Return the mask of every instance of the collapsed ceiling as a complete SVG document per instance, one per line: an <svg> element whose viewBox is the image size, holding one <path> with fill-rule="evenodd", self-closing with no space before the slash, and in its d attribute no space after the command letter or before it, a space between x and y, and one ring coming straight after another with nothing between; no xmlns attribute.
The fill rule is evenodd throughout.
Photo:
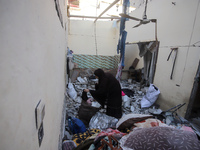
<svg viewBox="0 0 200 150"><path fill-rule="evenodd" d="M70 13L69 17L75 17L80 19L85 18L93 18L100 16L105 18L100 18L102 19L106 19L110 18L119 19L119 14L122 13L122 8L123 0L83 0L68 0L69 13ZM138 7L144 4L145 4L145 0L130 0L130 2L129 13L130 13ZM106 13L103 13L104 12Z"/></svg>

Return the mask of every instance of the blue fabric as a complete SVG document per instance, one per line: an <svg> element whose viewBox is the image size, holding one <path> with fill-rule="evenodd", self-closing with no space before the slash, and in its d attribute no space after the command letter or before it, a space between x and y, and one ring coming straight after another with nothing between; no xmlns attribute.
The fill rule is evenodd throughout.
<svg viewBox="0 0 200 150"><path fill-rule="evenodd" d="M123 3L123 12L125 13L129 10L127 10L130 6L130 1L128 0L124 0Z"/></svg>
<svg viewBox="0 0 200 150"><path fill-rule="evenodd" d="M121 61L122 59L121 64L121 66L124 67L124 63L125 49L125 43L127 35L127 32L123 29L125 29L125 23L127 19L128 18L122 17L121 16L120 29L120 38L118 42L117 49L117 53L119 54L120 52L121 56ZM128 8L130 5L130 4L129 0L124 0L123 3L123 13L126 14L127 14Z"/></svg>
<svg viewBox="0 0 200 150"><path fill-rule="evenodd" d="M124 61L125 57L124 59L125 53L125 43L127 35L127 32L125 30L122 32L121 45L121 61L122 59L121 65L122 67L126 66L124 65Z"/></svg>
<svg viewBox="0 0 200 150"><path fill-rule="evenodd" d="M125 28L125 24L126 18L125 17L121 17L120 26L120 36Z"/></svg>
<svg viewBox="0 0 200 150"><path fill-rule="evenodd" d="M68 117L68 125L70 129L73 134L80 133L84 133L86 130L86 128L84 124L80 119L73 117Z"/></svg>

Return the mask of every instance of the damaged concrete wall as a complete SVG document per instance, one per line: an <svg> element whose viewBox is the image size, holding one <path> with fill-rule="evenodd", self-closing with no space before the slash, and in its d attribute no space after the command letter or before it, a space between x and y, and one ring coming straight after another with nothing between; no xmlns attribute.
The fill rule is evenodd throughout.
<svg viewBox="0 0 200 150"><path fill-rule="evenodd" d="M97 55L95 54L102 55L113 56L117 54L117 45L119 34L119 25L115 26L113 26L114 21L100 21L98 20L95 24L94 21L78 20L70 20L69 23L69 27L68 44L70 49L74 51L74 54L82 54Z"/></svg>
<svg viewBox="0 0 200 150"><path fill-rule="evenodd" d="M66 65L65 58L67 46L67 31L65 30L66 18L66 0L56 0L60 6L58 7L62 16L63 21L62 26L56 9L55 1L33 0L29 1L23 0L18 1L12 0L0 0L0 41L1 45L0 56L0 116L0 149L9 150L13 149L34 150L39 149L43 150L58 149L59 141L62 133L60 132L62 124L61 122L65 88L65 67ZM43 124L44 136L40 148L38 142L38 129L36 129L35 112L35 108L40 100L45 104L45 114Z"/></svg>
<svg viewBox="0 0 200 150"><path fill-rule="evenodd" d="M186 0L178 1L180 0L168 1L153 0L148 2L147 11L147 18L152 19L157 19L157 29L158 39L160 43L157 65L154 81L154 83L159 89L161 93L157 102L161 107L164 110L168 109L178 104L186 102L186 105L178 111L178 114L184 116L186 112L191 92L193 86L194 80L198 65L200 56L199 46L200 44L199 40L200 30L200 11L199 0ZM130 20L126 24L126 30L128 33L127 42L135 42L144 41L155 40L155 24L151 23L135 28L131 28L139 22ZM171 72L175 55L173 52L168 62L167 59L172 47L178 47L178 52L173 74L172 81L170 77ZM144 10L144 5L141 6L130 14L130 15L135 17L142 18Z"/></svg>

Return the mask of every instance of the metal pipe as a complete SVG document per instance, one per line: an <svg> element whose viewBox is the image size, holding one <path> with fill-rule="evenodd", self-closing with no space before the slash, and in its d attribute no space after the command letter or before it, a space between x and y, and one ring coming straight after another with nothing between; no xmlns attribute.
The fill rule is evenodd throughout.
<svg viewBox="0 0 200 150"><path fill-rule="evenodd" d="M177 56L178 48L173 48L173 49L175 52L175 56L174 60L171 74L170 79L172 80L173 73L176 60Z"/></svg>
<svg viewBox="0 0 200 150"><path fill-rule="evenodd" d="M120 17L114 17L116 16L110 17L100 17L100 18L92 16L88 16L74 15L69 15L69 17L82 18L87 18L98 19L96 18L101 19L120 19Z"/></svg>

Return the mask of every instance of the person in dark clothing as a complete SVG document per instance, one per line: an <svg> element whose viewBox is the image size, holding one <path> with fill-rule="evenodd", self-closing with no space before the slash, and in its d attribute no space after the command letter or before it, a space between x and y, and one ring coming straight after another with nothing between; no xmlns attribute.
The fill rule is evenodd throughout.
<svg viewBox="0 0 200 150"><path fill-rule="evenodd" d="M107 104L106 114L110 116L112 116L119 119L122 115L122 99L121 88L120 84L116 78L111 74L110 73L106 73L101 69L97 69L94 73L96 78L98 78L99 82L95 86L95 90L84 89L85 92L90 92L94 99L98 101L101 105L103 107L104 107L106 100L107 102L106 106Z"/></svg>

